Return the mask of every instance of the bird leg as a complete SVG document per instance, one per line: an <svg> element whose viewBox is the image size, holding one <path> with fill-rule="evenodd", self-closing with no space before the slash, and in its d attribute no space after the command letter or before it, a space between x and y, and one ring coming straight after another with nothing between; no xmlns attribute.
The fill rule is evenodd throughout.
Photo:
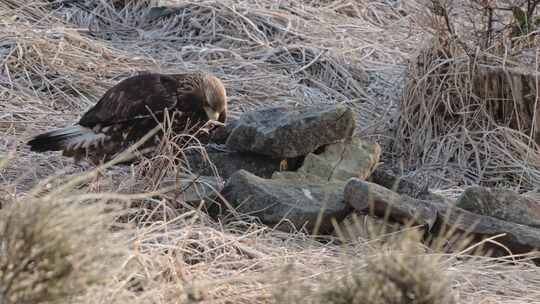
<svg viewBox="0 0 540 304"><path fill-rule="evenodd" d="M219 126L225 126L225 124L221 122L213 120L209 120L202 126L200 130L205 133L208 134L214 129Z"/></svg>

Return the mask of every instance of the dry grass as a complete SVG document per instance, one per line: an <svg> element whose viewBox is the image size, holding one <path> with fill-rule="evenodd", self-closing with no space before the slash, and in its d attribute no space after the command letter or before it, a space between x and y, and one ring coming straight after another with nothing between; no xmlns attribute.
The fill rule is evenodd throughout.
<svg viewBox="0 0 540 304"><path fill-rule="evenodd" d="M127 253L116 266L107 266L114 260L103 259L97 267L111 267L101 277L107 285L87 286L88 290L71 300L76 303L192 303L257 303L280 302L274 295L279 290L300 284L305 287L292 290L317 300L310 291L333 288L327 277L347 277L351 268L363 273L366 263L378 261L382 246L377 240L361 239L343 244L336 238L328 237L326 242L320 242L302 233L285 234L251 221L229 218L214 220L201 210L204 206L186 204L171 192L161 192L166 180L179 176L177 189L190 185L195 177L188 170L188 163L177 167L171 159L184 150L198 147L164 145L162 157L145 160L133 167L102 167L90 172L55 153L33 154L23 144L29 136L45 129L69 124L98 99L103 92L119 80L140 70L168 72L200 69L214 72L225 81L230 97L232 116L250 109L275 104L346 103L358 111L358 133L376 139L385 147L394 140L388 132L395 117L401 82L406 62L427 33L416 23L423 4L415 1L398 2L394 6L378 1L180 1L177 15L151 20L146 1L92 1L66 2L65 6L51 5L63 1L37 1L1 0L0 6L0 155L5 162L0 170L2 200L27 204L20 212L27 215L41 214L42 208L27 208L43 202L33 197L38 186L42 194L54 195L61 201L86 205L98 202L124 206L127 213L117 222L135 226L121 241L113 244ZM393 253L429 259L438 275L451 278L443 287L455 294L459 303L539 303L540 270L527 262L511 263L504 259L467 258L468 251L452 256L428 249L420 253L398 248ZM80 254L85 256L96 235L109 236L104 232L73 235L80 227L74 218L87 210L67 207L54 218L60 222L65 239L80 242ZM528 149L520 145L502 151L509 157L526 163L513 149ZM31 228L41 221L32 221L23 226ZM59 178L46 180L52 174ZM291 282L283 279L283 271Z"/></svg>
<svg viewBox="0 0 540 304"><path fill-rule="evenodd" d="M350 269L342 271L343 273L330 275L326 280L326 285L318 290L297 292L303 287L298 285L296 292L293 288L285 289L276 296L279 303L331 303L340 304L350 303L367 304L432 303L451 304L456 303L456 296L453 290L447 272L441 269L441 261L446 258L432 254L426 254L426 250L420 244L421 235L414 230L410 230L393 239L390 246L380 247L360 261L353 262Z"/></svg>
<svg viewBox="0 0 540 304"><path fill-rule="evenodd" d="M16 197L2 186L0 201L2 208L0 215L0 237L2 246L0 252L0 303L64 303L68 300L77 301L88 298L98 290L107 289L119 279L124 279L124 273L130 270L124 264L130 253L128 245L133 233L123 227L116 224L115 219L122 213L113 205L105 205L97 196L90 200L74 188L79 184L65 181L58 187L51 187L52 180L36 188L25 197ZM110 301L115 302L117 295L111 295ZM5 166L7 162L0 162L0 170ZM79 176L79 181L85 181L84 176Z"/></svg>
<svg viewBox="0 0 540 304"><path fill-rule="evenodd" d="M113 275L119 275L123 262L129 251L121 244L127 242L127 235L120 237L107 231L107 227L112 224L112 220L104 214L100 204L84 205L69 203L63 197L62 200L50 199L35 199L12 202L3 202L3 212L0 218L0 236L3 248L0 260L0 299L2 303L65 303L65 299L82 297L93 288L110 286Z"/></svg>
<svg viewBox="0 0 540 304"><path fill-rule="evenodd" d="M395 146L402 152L409 167L437 168L436 178L432 180L432 186L458 186L479 184L489 186L513 187L518 190L528 190L537 188L540 181L540 142L538 113L540 113L539 97L540 87L539 74L540 60L538 30L525 37L509 37L512 21L512 11L494 10L493 19L497 20L489 28L486 13L475 0L460 7L457 1L440 1L450 4L453 9L449 21L454 36L450 34L446 20L442 17L427 13L419 16L419 22L425 30L436 35L431 39L426 41L425 46L415 53L408 70L401 103L401 116L397 135L400 139ZM508 6L512 3L521 4L527 1L506 1ZM499 7L506 6L497 2Z"/></svg>

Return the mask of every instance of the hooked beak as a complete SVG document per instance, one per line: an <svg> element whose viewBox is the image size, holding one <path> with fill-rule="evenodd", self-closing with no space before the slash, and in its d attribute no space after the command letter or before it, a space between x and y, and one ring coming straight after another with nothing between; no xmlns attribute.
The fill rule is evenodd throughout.
<svg viewBox="0 0 540 304"><path fill-rule="evenodd" d="M208 107L204 107L204 110L209 120L212 120L217 121L220 115L220 113Z"/></svg>

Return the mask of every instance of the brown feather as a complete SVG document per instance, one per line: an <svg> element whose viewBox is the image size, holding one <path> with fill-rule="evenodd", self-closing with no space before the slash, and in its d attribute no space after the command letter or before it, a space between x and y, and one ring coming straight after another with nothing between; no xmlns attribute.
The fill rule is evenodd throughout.
<svg viewBox="0 0 540 304"><path fill-rule="evenodd" d="M105 92L99 101L83 115L76 125L38 135L28 143L33 151L51 151L62 150L64 155L80 158L84 155L103 159L126 148L141 138L163 120L165 110L178 113L174 128L178 130L183 130L188 120L194 123L204 123L209 120L211 115L219 121L225 124L227 115L227 98L225 88L220 80L211 74L201 73L169 74L142 73L123 80Z"/></svg>

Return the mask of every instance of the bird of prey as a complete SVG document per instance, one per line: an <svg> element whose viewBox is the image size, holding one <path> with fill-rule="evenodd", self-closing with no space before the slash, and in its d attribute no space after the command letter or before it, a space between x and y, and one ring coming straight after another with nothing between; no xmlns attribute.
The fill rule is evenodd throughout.
<svg viewBox="0 0 540 304"><path fill-rule="evenodd" d="M41 152L48 151L63 151L63 155L73 157L78 161L83 158L89 159L93 162L107 160L121 152L141 138L163 121L165 111L179 114L173 124L173 130L182 130L186 124L206 123L210 120L225 124L227 115L227 99L225 87L219 79L212 74L198 73L173 74L143 73L123 80L108 90L95 105L86 112L76 124L37 135L28 142L31 151Z"/></svg>

